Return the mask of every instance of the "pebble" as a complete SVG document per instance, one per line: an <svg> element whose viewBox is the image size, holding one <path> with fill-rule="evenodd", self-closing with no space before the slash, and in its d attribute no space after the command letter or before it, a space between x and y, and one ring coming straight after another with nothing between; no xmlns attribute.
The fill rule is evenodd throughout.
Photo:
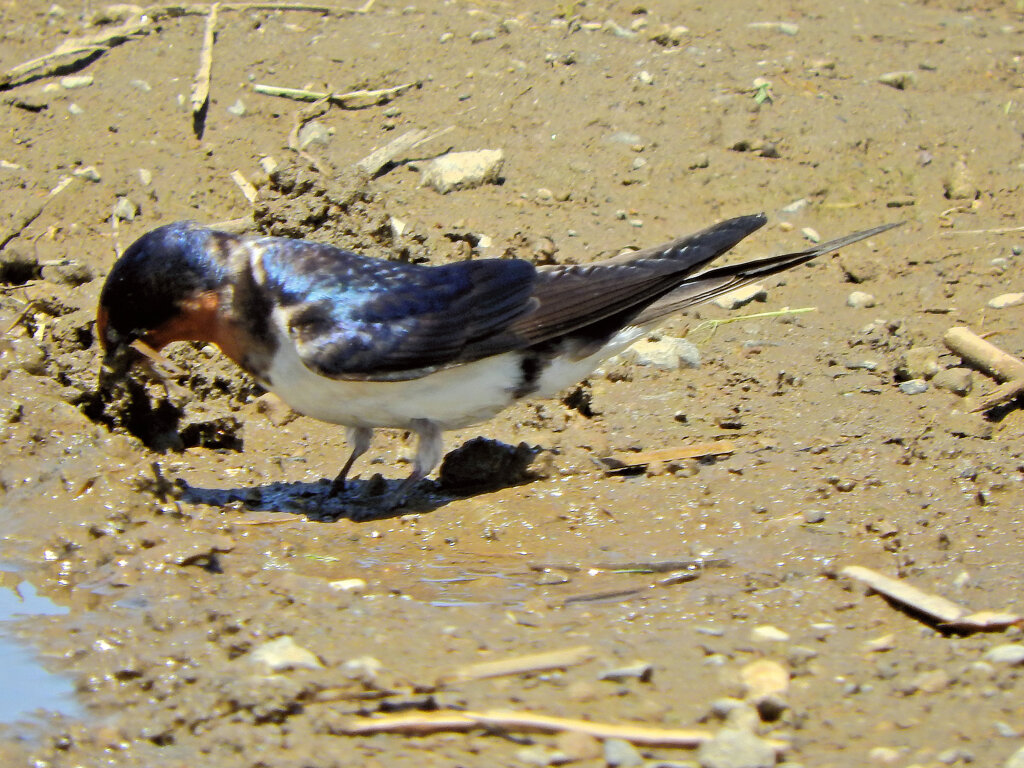
<svg viewBox="0 0 1024 768"><path fill-rule="evenodd" d="M795 214L803 212L809 204L809 201L805 198L800 198L788 204L780 209L780 213L785 214Z"/></svg>
<svg viewBox="0 0 1024 768"><path fill-rule="evenodd" d="M251 661L264 665L270 672L279 672L295 668L319 669L323 666L317 657L311 652L295 643L294 639L290 636L285 635L263 644L254 649L249 655Z"/></svg>
<svg viewBox="0 0 1024 768"><path fill-rule="evenodd" d="M133 202L130 198L121 196L117 198L112 210L113 216L120 220L127 221L132 221L139 213L139 208L137 204Z"/></svg>
<svg viewBox="0 0 1024 768"><path fill-rule="evenodd" d="M337 591L358 593L363 592L367 586L366 580L356 577L346 579L336 580L328 582L328 587Z"/></svg>
<svg viewBox="0 0 1024 768"><path fill-rule="evenodd" d="M304 124L299 131L297 136L299 148L305 151L311 144L318 144L326 146L330 141L333 132L326 125L319 121L314 120Z"/></svg>
<svg viewBox="0 0 1024 768"><path fill-rule="evenodd" d="M47 371L47 356L45 350L37 343L31 339L24 338L15 340L11 342L14 347L15 355L19 367L30 375L39 376L45 375Z"/></svg>
<svg viewBox="0 0 1024 768"><path fill-rule="evenodd" d="M1024 304L1024 293L1005 293L988 300L987 307L995 309L1002 309L1019 305Z"/></svg>
<svg viewBox="0 0 1024 768"><path fill-rule="evenodd" d="M781 664L770 659L759 659L745 665L740 672L745 697L749 700L754 702L766 696L785 694L789 687L789 673Z"/></svg>
<svg viewBox="0 0 1024 768"><path fill-rule="evenodd" d="M913 678L912 683L916 689L924 693L937 693L946 689L953 680L946 671L941 669L935 669L922 672Z"/></svg>
<svg viewBox="0 0 1024 768"><path fill-rule="evenodd" d="M85 110L76 103L70 103L67 108L69 113L76 116L84 114Z"/></svg>
<svg viewBox="0 0 1024 768"><path fill-rule="evenodd" d="M94 80L92 75L69 75L61 78L60 83L61 87L67 90L71 90L83 88L92 84Z"/></svg>
<svg viewBox="0 0 1024 768"><path fill-rule="evenodd" d="M900 382L899 387L900 391L908 395L916 395L926 393L929 387L926 381L922 379L911 379L911 380Z"/></svg>
<svg viewBox="0 0 1024 768"><path fill-rule="evenodd" d="M1022 747L1008 758L1004 765L1004 768L1024 768L1024 747Z"/></svg>
<svg viewBox="0 0 1024 768"><path fill-rule="evenodd" d="M603 753L602 744L598 739L588 734L571 731L562 731L555 739L556 748L561 752L567 762L598 759Z"/></svg>
<svg viewBox="0 0 1024 768"><path fill-rule="evenodd" d="M776 763L775 751L772 747L748 731L728 728L723 728L711 739L703 743L697 751L697 757L701 768L772 768Z"/></svg>
<svg viewBox="0 0 1024 768"><path fill-rule="evenodd" d="M791 637L784 631L772 625L761 625L754 628L751 632L751 639L756 642L787 642Z"/></svg>
<svg viewBox="0 0 1024 768"><path fill-rule="evenodd" d="M882 74L878 78L878 82L882 84L887 85L898 90L904 90L916 84L917 76L915 72L909 71L895 71Z"/></svg>
<svg viewBox="0 0 1024 768"><path fill-rule="evenodd" d="M629 742L621 739L613 738L604 740L604 758L607 765L611 768L635 768L644 764L644 759L637 749Z"/></svg>
<svg viewBox="0 0 1024 768"><path fill-rule="evenodd" d="M638 662L630 666L613 669L602 672L599 676L599 680L607 680L617 682L622 682L631 679L636 679L642 682L650 682L653 672L653 665L646 662Z"/></svg>
<svg viewBox="0 0 1024 768"><path fill-rule="evenodd" d="M134 79L129 81L129 85L144 93L148 93L152 90L151 86L147 81L140 79Z"/></svg>
<svg viewBox="0 0 1024 768"><path fill-rule="evenodd" d="M641 83L647 85L652 85L654 82L654 77L649 72L645 70L641 70L637 75L637 80Z"/></svg>
<svg viewBox="0 0 1024 768"><path fill-rule="evenodd" d="M894 765L901 760L901 754L900 750L889 747L875 747L869 751L868 757L871 762L881 765Z"/></svg>
<svg viewBox="0 0 1024 768"><path fill-rule="evenodd" d="M515 752L515 757L518 762L528 766L534 766L541 767L551 765L555 761L556 755L549 749L540 745L531 745L533 746L523 747Z"/></svg>
<svg viewBox="0 0 1024 768"><path fill-rule="evenodd" d="M960 158L955 164L949 175L943 182L945 198L953 200L975 200L979 194L979 189L974 181L973 176L963 158Z"/></svg>
<svg viewBox="0 0 1024 768"><path fill-rule="evenodd" d="M279 397L271 393L266 393L255 399L255 407L257 412L266 417L273 426L280 427L285 425L298 418L298 414Z"/></svg>
<svg viewBox="0 0 1024 768"><path fill-rule="evenodd" d="M767 21L765 22L752 22L747 25L749 29L758 29L773 30L787 35L794 36L798 34L799 30L799 26L795 23L776 21Z"/></svg>
<svg viewBox="0 0 1024 768"><path fill-rule="evenodd" d="M801 233L805 238L811 242L815 243L819 243L821 241L821 237L819 233L814 229L810 227L804 227L801 231Z"/></svg>
<svg viewBox="0 0 1024 768"><path fill-rule="evenodd" d="M714 304L726 310L734 310L740 308L753 301L765 301L767 298L767 290L763 285L757 284L751 284L732 291L719 297L714 300Z"/></svg>
<svg viewBox="0 0 1024 768"><path fill-rule="evenodd" d="M872 294L861 291L852 291L847 298L846 303L849 307L862 309L874 307L876 304L876 299Z"/></svg>
<svg viewBox="0 0 1024 768"><path fill-rule="evenodd" d="M145 168L138 168L138 175L140 182L143 186L148 186L152 184L153 178L152 172Z"/></svg>
<svg viewBox="0 0 1024 768"><path fill-rule="evenodd" d="M376 679L376 678L383 668L383 663L373 656L363 655L346 661L342 666L343 671L351 678L360 680L364 682L370 682Z"/></svg>
<svg viewBox="0 0 1024 768"><path fill-rule="evenodd" d="M242 116L246 114L246 108L244 103L241 99L237 99L234 103L226 108L229 113L236 116Z"/></svg>
<svg viewBox="0 0 1024 768"><path fill-rule="evenodd" d="M932 379L932 384L938 388L946 390L960 396L966 396L973 390L973 374L970 369L959 367L947 369L939 371Z"/></svg>
<svg viewBox="0 0 1024 768"><path fill-rule="evenodd" d="M475 188L487 183L494 183L498 181L504 162L504 152L499 149L450 153L434 159L425 165L421 177L421 186L431 187L443 195L451 191Z"/></svg>
<svg viewBox="0 0 1024 768"><path fill-rule="evenodd" d="M699 368L701 364L700 350L693 343L683 339L666 336L654 341L647 339L641 339L620 354L620 358L637 365L654 367L661 370L680 370L686 368Z"/></svg>
<svg viewBox="0 0 1024 768"><path fill-rule="evenodd" d="M96 183L100 182L102 179L101 175L95 167L90 165L76 169L72 172L74 176Z"/></svg>
<svg viewBox="0 0 1024 768"><path fill-rule="evenodd" d="M803 511L803 518L806 523L811 524L819 524L825 521L826 517L826 514L824 510L815 508L816 509L808 509Z"/></svg>
<svg viewBox="0 0 1024 768"><path fill-rule="evenodd" d="M1024 664L1024 645L1020 644L1002 644L989 649L984 656L985 661L1015 666Z"/></svg>
<svg viewBox="0 0 1024 768"><path fill-rule="evenodd" d="M478 43L491 40L496 39L497 33L495 29L491 28L486 28L473 31L469 38L471 43Z"/></svg>
<svg viewBox="0 0 1024 768"><path fill-rule="evenodd" d="M937 349L932 346L920 346L908 349L901 356L895 371L896 377L901 380L920 379L930 379L941 370L939 362Z"/></svg>

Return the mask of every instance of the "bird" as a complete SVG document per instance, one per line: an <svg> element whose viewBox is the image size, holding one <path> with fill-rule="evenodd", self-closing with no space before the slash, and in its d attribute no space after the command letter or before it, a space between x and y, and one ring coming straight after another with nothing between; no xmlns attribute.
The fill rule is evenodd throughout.
<svg viewBox="0 0 1024 768"><path fill-rule="evenodd" d="M419 437L412 471L390 498L392 508L403 505L412 489L436 467L443 455L443 432L485 422L520 399L551 397L589 376L601 363L634 343L671 315L897 226L890 222L798 251L714 267L708 265L767 222L764 213L730 218L664 244L586 264L537 266L522 259L473 259L435 266L363 256L328 244L294 238L231 234L181 220L144 233L115 261L101 290L95 327L103 355L100 381L123 377L136 362L176 341L211 342L260 384L302 415L346 427L351 452L329 489L330 497L342 493L354 462L367 451L376 428L406 429Z"/></svg>

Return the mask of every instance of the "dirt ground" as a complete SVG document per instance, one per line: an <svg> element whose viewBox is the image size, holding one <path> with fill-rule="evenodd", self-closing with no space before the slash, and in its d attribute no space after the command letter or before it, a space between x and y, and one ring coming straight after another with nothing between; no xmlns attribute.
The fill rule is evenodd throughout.
<svg viewBox="0 0 1024 768"><path fill-rule="evenodd" d="M68 613L24 618L7 627L75 685L81 716L46 715L0 728L0 763L13 766L481 766L638 764L619 744L518 730L345 735L353 715L494 709L669 728L754 732L787 766L1003 766L1024 744L1024 667L1013 662L1021 631L957 633L906 612L837 573L845 565L869 566L980 611L1024 610L1021 401L973 414L997 383L944 348L943 333L964 324L1014 355L1024 352L1024 305L990 308L992 298L1024 290L1024 18L1019 2L879 1L869 3L457 2L377 0L364 14L220 8L206 118L196 126L188 104L202 45L205 16L149 14L133 37L78 66L0 90L0 435L0 551L6 586L26 581ZM359 464L353 498L327 503L324 490L346 456L343 429L284 413L207 347L178 345L179 393L138 381L120 411L97 395L93 309L116 252L153 227L182 219L325 240L378 256L440 261L510 255L575 263L667 240L725 217L767 211L770 224L736 249L737 256L760 256L895 220L906 225L765 283L767 299L732 311L711 305L669 322L663 332L698 343L702 366L676 371L620 362L565 401L520 404L489 423L445 437L448 451L477 436L543 448L540 476L494 490L458 494L427 485L408 508L362 523L379 472L391 480L409 473L405 436L383 433ZM452 128L410 153L414 160L453 150L503 149L502 182L442 195L421 185L416 163L397 162L369 181L352 176L354 163L406 131ZM93 23L100 3L0 0L0 70L125 22ZM254 84L341 92L419 84L382 105L327 108L303 129L304 156L288 148L303 103L257 93ZM565 668L466 681L450 676L463 665L582 646L591 649ZM599 460L613 454L674 448L726 438L732 455L654 463L627 474L607 474ZM764 759L640 745L646 765L757 766ZM817 310L707 326L700 323L789 308ZM297 645L292 663L259 661L282 640ZM258 188L252 206L231 177L236 170ZM847 306L851 291L872 293L875 306ZM778 681L766 691L750 679L759 668Z"/></svg>

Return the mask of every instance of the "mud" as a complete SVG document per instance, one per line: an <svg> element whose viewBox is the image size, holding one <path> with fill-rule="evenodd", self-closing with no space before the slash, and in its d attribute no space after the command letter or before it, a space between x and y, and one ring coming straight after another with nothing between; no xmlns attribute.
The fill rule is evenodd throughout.
<svg viewBox="0 0 1024 768"><path fill-rule="evenodd" d="M344 736L352 714L508 709L592 720L717 731L723 719L786 745L778 760L789 765L1002 765L1024 745L1023 668L986 655L999 645L1021 643L1020 630L968 634L929 624L836 575L843 564L867 565L979 610L1023 610L1021 402L980 413L971 410L996 384L942 347L945 330L965 324L1016 356L1024 350L1023 307L989 308L990 298L1022 290L1023 17L1013 3L891 2L778 6L730 1L682 9L677 3L460 4L376 2L365 15L221 8L203 136L197 139L188 105L205 23L202 15L167 16L76 70L93 78L86 86L48 76L0 90L0 354L0 553L8 586L24 582L68 612L22 618L5 625L52 672L74 681L78 712L25 717L0 729L0 763L42 766L390 766L605 765L612 757L552 735L490 732ZM766 282L767 300L730 311L712 305L670 321L661 333L699 344L701 367L668 371L620 360L561 400L519 404L488 424L447 435L448 480L426 482L405 509L381 513L380 494L410 470L404 435L379 434L343 498L325 494L346 455L342 429L292 416L208 346L181 344L167 353L185 372L169 381L141 374L116 391L101 389L92 311L115 254L150 228L180 219L331 242L376 256L430 262L503 255L577 263L664 241L720 218L763 210L771 223L735 250L747 258L899 219L905 226ZM0 68L5 70L87 33L95 6L0 3ZM423 83L384 105L321 109L322 138L298 154L287 146L310 106L253 92L254 82L339 92ZM506 157L501 182L443 195L419 186L418 162L436 153L501 147ZM450 684L447 673L466 664L583 645L595 658L564 669ZM600 459L724 439L736 446L730 455L648 463L611 475ZM361 159L407 130L453 128L368 178L352 170ZM750 662L775 660L789 679L767 700L750 689ZM648 764L723 765L681 749L641 748ZM287 637L307 653L279 668L258 661L270 641ZM258 190L251 205L230 177L238 169ZM854 289L872 294L874 307L847 306ZM786 308L816 310L708 324ZM649 673L601 675L643 661ZM481 491L469 481L482 472L498 481ZM683 575L665 580L666 560Z"/></svg>

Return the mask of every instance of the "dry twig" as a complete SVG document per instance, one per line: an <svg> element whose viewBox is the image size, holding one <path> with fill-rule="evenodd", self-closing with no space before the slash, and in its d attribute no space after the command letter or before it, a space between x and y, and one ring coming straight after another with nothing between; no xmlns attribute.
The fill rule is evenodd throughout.
<svg viewBox="0 0 1024 768"><path fill-rule="evenodd" d="M422 87L421 80L388 88L371 90L358 90L344 93L322 92L260 84L253 85L255 92L267 95L288 98L301 101L318 102L322 100L326 100L344 109L359 109L384 104L412 89Z"/></svg>
<svg viewBox="0 0 1024 768"><path fill-rule="evenodd" d="M438 687L451 684L503 676L541 672L556 669L562 669L584 663L593 659L595 655L590 646L580 646L563 649L485 662L464 665L440 677L437 683Z"/></svg>
<svg viewBox="0 0 1024 768"><path fill-rule="evenodd" d="M417 147L442 136L454 129L454 126L449 126L432 134L422 129L417 129L404 133L383 147L372 152L357 163L355 167L361 173L371 178L375 176L386 166L399 162L408 152Z"/></svg>
<svg viewBox="0 0 1024 768"><path fill-rule="evenodd" d="M191 108L193 116L194 129L197 135L201 135L203 119L209 100L211 75L213 59L213 51L218 13L220 7L220 3L214 3L210 8L205 25L202 49L200 55L200 65L193 82L191 97Z"/></svg>
<svg viewBox="0 0 1024 768"><path fill-rule="evenodd" d="M967 362L991 375L999 381L1005 382L972 410L977 411L985 411L1010 401L1024 393L1024 361L1002 350L998 347L982 338L966 327L955 327L947 330L943 340L947 347Z"/></svg>
<svg viewBox="0 0 1024 768"><path fill-rule="evenodd" d="M607 467L609 472L617 472L626 469L644 466L653 463L679 461L688 459L730 454L736 452L733 442L723 440L642 452L620 452L600 460Z"/></svg>
<svg viewBox="0 0 1024 768"><path fill-rule="evenodd" d="M585 733L599 739L619 738L637 745L677 748L696 748L713 736L710 732L698 730L656 728L638 724L613 724L570 718L554 717L534 713L505 710L482 711L451 711L405 714L371 718L355 717L332 731L347 735L360 735L378 733L402 733L420 735L444 731L465 731L481 728L492 731L563 732ZM783 745L777 742L770 742L775 749L781 750Z"/></svg>

